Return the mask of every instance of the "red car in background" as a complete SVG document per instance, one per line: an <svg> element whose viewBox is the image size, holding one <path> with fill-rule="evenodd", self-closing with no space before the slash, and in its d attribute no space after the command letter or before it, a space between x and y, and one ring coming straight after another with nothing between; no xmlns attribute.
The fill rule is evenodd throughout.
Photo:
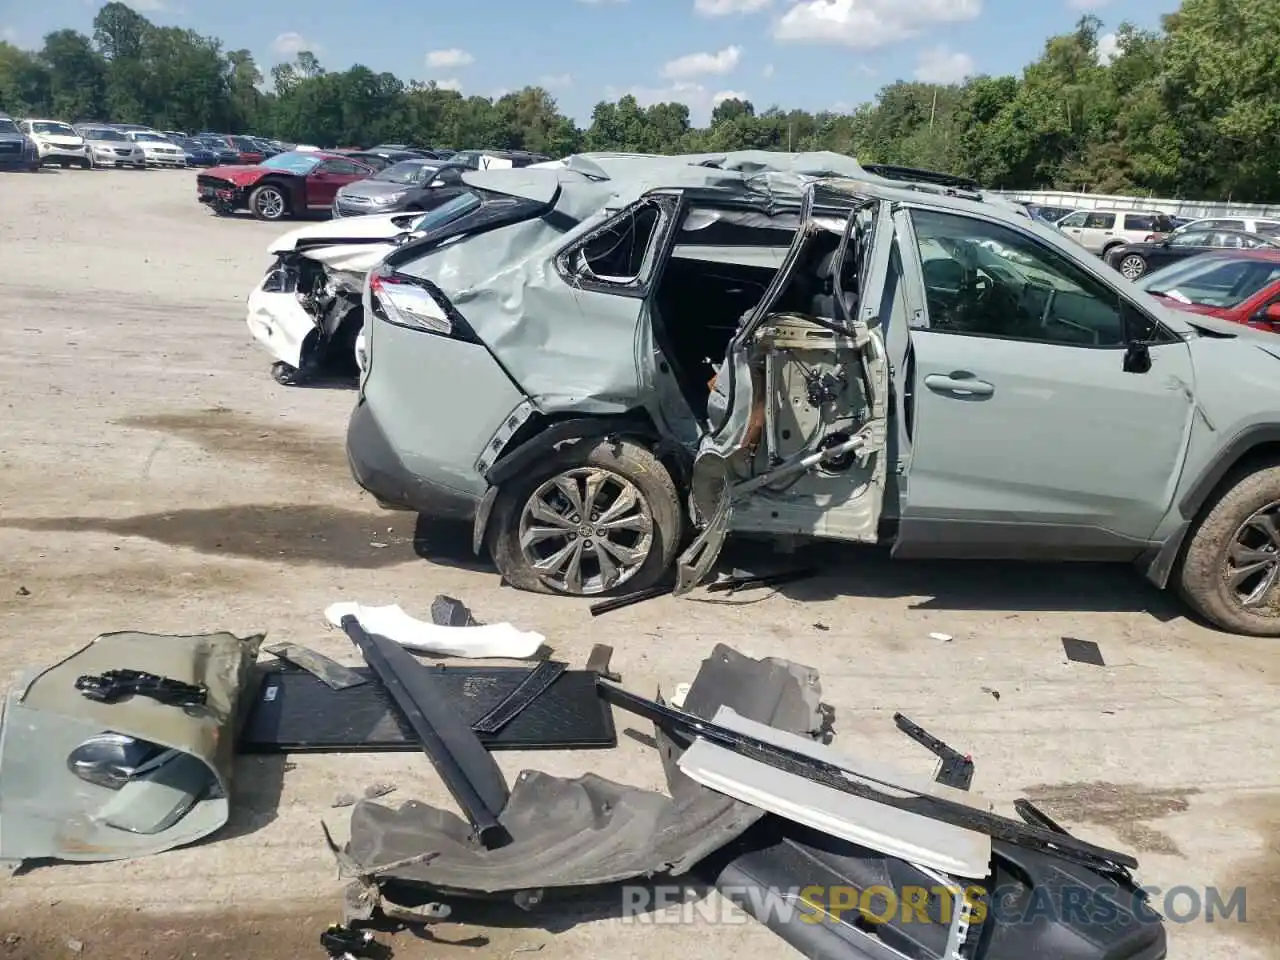
<svg viewBox="0 0 1280 960"><path fill-rule="evenodd" d="M293 152L283 153L252 166L228 165L203 170L197 177L198 201L224 216L245 208L260 220L275 221L304 215L310 211L331 209L339 187L373 176L373 169L340 154L323 151Z"/></svg>
<svg viewBox="0 0 1280 960"><path fill-rule="evenodd" d="M1172 308L1214 317L1280 333L1280 249L1256 248L1214 251L1173 263L1136 280L1136 284Z"/></svg>
<svg viewBox="0 0 1280 960"><path fill-rule="evenodd" d="M267 158L265 153L256 144L244 137L231 135L204 135L199 139L212 144L216 144L219 148L234 151L238 156L238 163L248 165L255 165L261 163Z"/></svg>

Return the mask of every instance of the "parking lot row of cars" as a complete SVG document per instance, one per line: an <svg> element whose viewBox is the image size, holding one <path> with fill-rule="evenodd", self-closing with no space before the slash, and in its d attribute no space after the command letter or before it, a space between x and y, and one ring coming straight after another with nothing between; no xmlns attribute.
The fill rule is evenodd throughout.
<svg viewBox="0 0 1280 960"><path fill-rule="evenodd" d="M162 131L142 125L99 122L68 123L60 120L35 118L16 119L0 112L0 167L37 170L46 165L83 169L168 167L175 168L254 164L286 151L288 147L280 142L259 137L205 132L193 134L169 130Z"/></svg>

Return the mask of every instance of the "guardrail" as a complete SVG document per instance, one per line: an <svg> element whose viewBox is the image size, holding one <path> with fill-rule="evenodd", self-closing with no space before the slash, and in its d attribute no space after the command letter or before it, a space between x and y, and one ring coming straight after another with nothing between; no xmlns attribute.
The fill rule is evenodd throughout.
<svg viewBox="0 0 1280 960"><path fill-rule="evenodd" d="M1210 217L1247 217L1280 219L1280 204L1263 204L1181 200L1164 198L1090 194L1059 191L1019 191L997 190L989 192L1001 195L1009 199L1046 206L1080 209L1135 210L1159 212L1174 216L1196 219Z"/></svg>

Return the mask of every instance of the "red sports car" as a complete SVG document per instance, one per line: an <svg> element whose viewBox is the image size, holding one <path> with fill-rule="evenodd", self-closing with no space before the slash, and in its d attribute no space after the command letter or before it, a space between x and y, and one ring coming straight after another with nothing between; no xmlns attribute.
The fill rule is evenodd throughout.
<svg viewBox="0 0 1280 960"><path fill-rule="evenodd" d="M1280 248L1255 248L1214 251L1173 263L1138 280L1137 285L1159 298L1169 307L1219 318L1280 333Z"/></svg>
<svg viewBox="0 0 1280 960"><path fill-rule="evenodd" d="M375 173L371 168L339 154L321 151L295 151L283 153L251 166L219 166L202 171L197 177L198 200L224 216L246 208L258 219L272 221L301 216L312 210L331 209L338 188L369 177Z"/></svg>

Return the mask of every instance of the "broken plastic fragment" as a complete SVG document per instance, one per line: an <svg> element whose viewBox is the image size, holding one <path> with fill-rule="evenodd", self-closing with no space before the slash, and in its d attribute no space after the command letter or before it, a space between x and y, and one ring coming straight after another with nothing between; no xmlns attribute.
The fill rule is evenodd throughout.
<svg viewBox="0 0 1280 960"><path fill-rule="evenodd" d="M508 623L466 627L440 626L410 617L397 605L370 607L351 602L337 602L325 609L326 620L340 628L343 616L353 616L367 632L381 635L410 650L464 658L503 658L522 659L532 657L545 644L545 637L539 633L519 630Z"/></svg>

